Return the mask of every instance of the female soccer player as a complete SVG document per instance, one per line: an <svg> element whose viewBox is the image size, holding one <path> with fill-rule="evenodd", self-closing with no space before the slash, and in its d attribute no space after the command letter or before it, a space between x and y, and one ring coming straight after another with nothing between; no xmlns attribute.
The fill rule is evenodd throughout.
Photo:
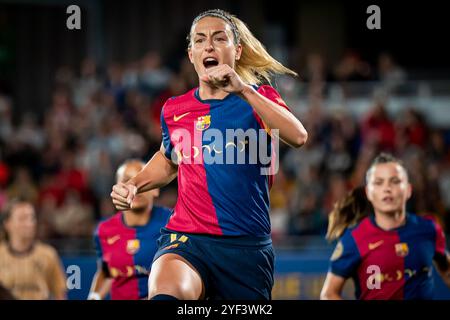
<svg viewBox="0 0 450 320"><path fill-rule="evenodd" d="M36 238L37 226L36 215L34 207L29 201L20 199L14 199L10 201L2 218L3 225L6 237L6 241L0 243L0 283L10 292L13 297L18 299L35 300L55 299L60 300L65 299L67 290L66 285L66 276L57 252L54 248L37 240Z"/></svg>
<svg viewBox="0 0 450 320"><path fill-rule="evenodd" d="M110 291L112 299L129 300L146 299L148 295L148 288L147 284L152 260L157 248L157 240L160 235L160 230L166 223L171 213L169 209L153 205L153 199L158 196L160 190L156 189L136 196L133 203L133 209L119 212L112 217L100 223L95 233L95 240L98 259L98 268L93 280L88 300L103 300ZM116 178L118 183L124 183L137 174L146 164L138 160L128 160L117 169Z"/></svg>
<svg viewBox="0 0 450 320"><path fill-rule="evenodd" d="M405 211L406 203L412 192L407 173L401 162L391 155L382 153L375 159L367 172L365 190L361 188L353 190L346 198L336 204L330 215L327 238L331 240L340 238L331 259L330 267L321 294L321 299L341 299L341 293L345 282L350 276L354 279L357 299L367 300L372 299L433 299L432 261L434 261L445 283L450 287L450 255L446 252L444 232L432 217L421 217Z"/></svg>
<svg viewBox="0 0 450 320"><path fill-rule="evenodd" d="M270 299L273 281L274 255L270 236L269 199L270 176L261 173L266 162L257 159L255 150L264 146L271 151L271 143L278 137L293 147L300 147L306 142L307 134L302 124L290 111L275 89L268 85L260 85L274 73L295 74L270 56L241 20L221 10L211 10L202 13L194 19L188 38L188 55L198 75L200 86L184 94L170 99L165 103L161 115L163 138L162 146L141 172L127 183L115 184L111 196L117 209L127 209L134 206L133 200L136 194L166 185L178 175L178 200L173 213L159 240L159 250L155 256L149 280L149 298L157 300L174 299ZM247 137L224 137L234 130L245 132ZM236 156L245 155L245 163L236 163Z"/></svg>

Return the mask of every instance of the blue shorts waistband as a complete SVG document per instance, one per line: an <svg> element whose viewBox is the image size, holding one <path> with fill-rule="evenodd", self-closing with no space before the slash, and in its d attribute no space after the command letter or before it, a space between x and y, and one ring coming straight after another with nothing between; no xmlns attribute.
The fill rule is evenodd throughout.
<svg viewBox="0 0 450 320"><path fill-rule="evenodd" d="M272 244L272 240L270 235L257 236L251 235L239 235L235 236L225 235L217 235L194 233L185 232L181 231L173 230L163 227L161 230L162 233L177 233L189 236L190 237L201 240L216 241L221 244L226 245L241 246L250 247L248 246L255 247L266 246Z"/></svg>

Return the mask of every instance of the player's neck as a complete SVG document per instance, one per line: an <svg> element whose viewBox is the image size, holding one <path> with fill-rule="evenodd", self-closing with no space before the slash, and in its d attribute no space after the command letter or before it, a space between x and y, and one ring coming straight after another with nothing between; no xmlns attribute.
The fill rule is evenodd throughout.
<svg viewBox="0 0 450 320"><path fill-rule="evenodd" d="M150 219L150 216L151 208L149 209L145 209L140 212L128 211L123 212L124 216L123 216L125 224L130 227L132 227L143 226L147 224Z"/></svg>
<svg viewBox="0 0 450 320"><path fill-rule="evenodd" d="M199 87L199 95L200 99L204 100L213 99L222 99L226 97L229 93L215 87L211 86L210 85L201 83Z"/></svg>
<svg viewBox="0 0 450 320"><path fill-rule="evenodd" d="M385 230L391 230L399 227L405 224L406 220L406 214L405 210L401 210L394 213L392 213L376 212L375 217L376 224L382 229Z"/></svg>
<svg viewBox="0 0 450 320"><path fill-rule="evenodd" d="M10 249L15 253L21 254L22 253L26 253L30 251L33 246L34 242L34 239L30 238L25 238L11 237L8 241Z"/></svg>

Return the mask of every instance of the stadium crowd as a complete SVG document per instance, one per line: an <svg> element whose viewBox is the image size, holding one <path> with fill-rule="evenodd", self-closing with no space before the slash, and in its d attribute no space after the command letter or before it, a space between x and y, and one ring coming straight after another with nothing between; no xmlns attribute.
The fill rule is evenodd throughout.
<svg viewBox="0 0 450 320"><path fill-rule="evenodd" d="M148 159L160 146L161 136L159 115L163 104L169 97L180 94L195 86L197 81L190 62L184 58L176 68L167 67L157 52L148 52L141 60L124 63L112 63L103 70L91 59L83 60L78 71L62 65L55 73L51 103L42 114L31 112L13 118L14 99L0 94L0 210L8 199L16 197L26 198L35 204L38 213L39 237L43 239L63 239L90 238L98 221L114 213L110 197L116 167L127 158ZM271 214L274 241L280 241L289 236L324 235L327 227L327 216L336 200L342 197L351 188L363 183L365 171L373 157L380 151L390 151L405 161L414 189L414 195L408 204L408 209L419 213L434 212L450 231L450 218L450 170L449 135L445 128L435 128L427 123L426 116L417 112L413 106L405 106L395 118L386 111L385 101L367 96L368 112L359 117L344 108L330 110L322 104L329 93L328 82L338 83L344 93L352 81L377 81L389 92L408 78L406 72L396 64L388 54L381 54L377 65L372 66L353 52L348 52L336 66L328 67L320 55L310 55L302 69L300 80L293 84L308 83L308 105L300 107L291 103L292 110L298 113L309 134L308 142L301 150L289 149L280 145L280 168L271 192ZM176 200L176 186L164 188L156 203L172 207ZM287 90L280 80L278 90Z"/></svg>

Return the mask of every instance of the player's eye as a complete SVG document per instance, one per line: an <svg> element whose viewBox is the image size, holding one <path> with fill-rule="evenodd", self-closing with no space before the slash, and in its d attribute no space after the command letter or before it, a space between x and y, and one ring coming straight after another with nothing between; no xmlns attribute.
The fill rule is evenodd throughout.
<svg viewBox="0 0 450 320"><path fill-rule="evenodd" d="M204 39L202 38L198 38L193 42L198 43L202 43Z"/></svg>

